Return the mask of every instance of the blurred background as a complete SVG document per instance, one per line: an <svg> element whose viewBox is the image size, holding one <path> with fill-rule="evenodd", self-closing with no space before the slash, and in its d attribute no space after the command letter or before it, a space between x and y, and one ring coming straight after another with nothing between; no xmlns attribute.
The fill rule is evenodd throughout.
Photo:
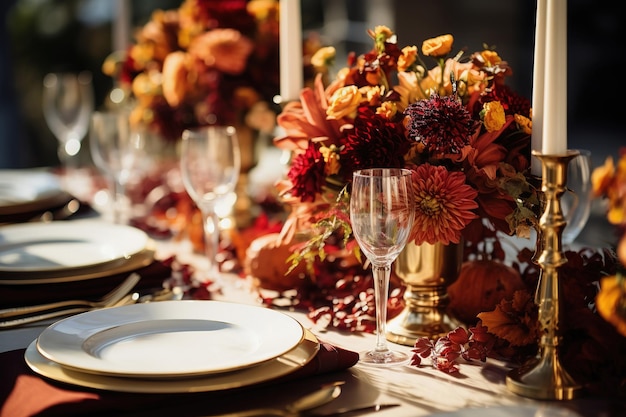
<svg viewBox="0 0 626 417"><path fill-rule="evenodd" d="M2 14L0 22L0 168L54 166L58 164L57 142L45 123L41 105L42 81L45 74L54 71L72 71L89 70L93 75L97 108L112 87L112 80L102 73L101 65L119 42L133 42L132 29L144 24L155 9L170 9L180 6L181 0L3 0L0 4ZM484 43L495 45L500 55L509 62L514 71L508 85L529 98L532 94L532 82L535 0L478 0L466 1L442 0L301 0L303 32L319 34L323 44L336 46L338 53L337 68L349 51L366 52L372 47L366 31L378 25L386 25L397 32L400 45L415 44L419 47L424 39L448 33L455 36L454 49L479 50ZM593 166L602 164L607 155L617 155L619 147L626 144L620 122L622 111L618 104L621 97L621 70L624 66L625 12L614 3L604 0L568 0L568 144L570 148L585 148L592 151ZM113 38L116 15L124 6L130 29L123 40Z"/></svg>
<svg viewBox="0 0 626 417"><path fill-rule="evenodd" d="M126 41L132 42L132 29L144 24L154 10L176 8L181 0L3 0L0 6L2 13L0 32L0 132L1 142L0 167L47 166L57 163L56 142L44 121L41 109L41 89L43 77L48 72L66 70L90 70L93 75L97 103L101 103L112 85L111 79L102 73L101 66L106 56L114 49L113 28L118 6L126 2L130 29ZM470 50L479 50L484 43L494 45L515 71L508 83L522 94L531 97L534 35L535 1L525 0L492 1L488 0L459 1L451 0L425 1L405 0L302 0L303 31L319 33L324 44L336 46L339 56L345 56L349 51L364 52L372 48L366 30L382 23L397 31L400 45L415 43L419 46L424 39L450 32L455 38L455 49L466 47ZM613 153L618 146L626 143L618 126L622 108L604 104L619 99L621 82L620 70L626 60L623 51L625 13L608 1L568 0L568 130L570 147L594 148L594 162L604 161L603 154Z"/></svg>

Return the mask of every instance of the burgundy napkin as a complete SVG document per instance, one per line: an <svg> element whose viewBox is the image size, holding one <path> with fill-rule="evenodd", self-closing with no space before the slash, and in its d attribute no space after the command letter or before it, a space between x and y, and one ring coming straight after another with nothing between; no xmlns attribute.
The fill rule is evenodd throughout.
<svg viewBox="0 0 626 417"><path fill-rule="evenodd" d="M7 308L80 298L81 299L98 299L119 285L132 271L97 278L78 281L20 285L0 285L0 308ZM168 264L155 260L150 264L135 271L142 277L135 287L136 291L162 287L164 280L171 277L172 269Z"/></svg>
<svg viewBox="0 0 626 417"><path fill-rule="evenodd" d="M62 384L42 378L31 370L25 363L23 349L0 353L0 417L51 416L131 416L198 416L211 414L237 406L241 409L252 405L255 398L266 398L281 392L296 382L305 378L348 369L359 361L357 353L326 343L321 343L320 350L310 363L293 373L261 385L225 391L183 394L139 394L92 390Z"/></svg>

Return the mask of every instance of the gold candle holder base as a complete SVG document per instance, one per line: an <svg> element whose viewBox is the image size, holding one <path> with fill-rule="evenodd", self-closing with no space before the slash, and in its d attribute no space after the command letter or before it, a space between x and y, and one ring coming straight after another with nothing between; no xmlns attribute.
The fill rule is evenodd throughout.
<svg viewBox="0 0 626 417"><path fill-rule="evenodd" d="M506 378L507 388L515 394L536 399L555 400L573 399L580 394L582 387L567 372L560 363L558 346L560 341L559 328L559 267L568 261L562 251L561 235L566 224L561 207L560 198L565 191L567 179L567 166L570 160L577 156L579 152L570 150L565 155L545 155L533 150L533 154L542 162L543 213L539 221L537 263L542 269L534 302L539 306L538 317L540 329L539 355L520 367L509 372Z"/></svg>

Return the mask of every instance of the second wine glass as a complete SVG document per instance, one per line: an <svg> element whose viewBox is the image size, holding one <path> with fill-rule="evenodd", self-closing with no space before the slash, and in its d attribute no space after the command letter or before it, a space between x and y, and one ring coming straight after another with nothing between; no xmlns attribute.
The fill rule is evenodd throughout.
<svg viewBox="0 0 626 417"><path fill-rule="evenodd" d="M375 168L357 171L353 175L352 191L350 197L350 216L353 233L360 248L371 263L374 281L376 312L376 345L373 349L360 353L360 362L373 365L392 365L406 363L409 357L406 353L392 350L387 346L386 333L387 303L391 265L405 246L409 236L413 221L414 213L411 171L406 169Z"/></svg>
<svg viewBox="0 0 626 417"><path fill-rule="evenodd" d="M67 174L73 174L75 159L81 148L81 144L89 128L90 117L94 109L94 97L91 72L83 71L77 74L73 73L49 73L44 77L42 99L44 116L47 124L59 143L58 156L67 178Z"/></svg>
<svg viewBox="0 0 626 417"><path fill-rule="evenodd" d="M184 130L182 137L181 160L181 172L183 183L187 192L194 201L202 213L204 228L206 254L209 264L209 279L214 279L220 274L216 259L219 247L219 218L215 208L229 198L236 187L240 170L240 152L236 130L233 126L205 126L200 128Z"/></svg>
<svg viewBox="0 0 626 417"><path fill-rule="evenodd" d="M126 194L126 186L130 178L137 172L139 164L145 155L144 151L145 139L141 133L130 128L129 112L123 111L97 111L92 114L90 133L90 149L93 161L109 178L112 198L112 209L113 221L122 224L126 224L132 216L131 209L131 204Z"/></svg>

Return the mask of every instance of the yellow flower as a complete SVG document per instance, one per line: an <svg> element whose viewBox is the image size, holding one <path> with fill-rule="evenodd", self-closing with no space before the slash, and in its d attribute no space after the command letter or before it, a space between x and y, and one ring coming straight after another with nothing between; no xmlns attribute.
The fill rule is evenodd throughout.
<svg viewBox="0 0 626 417"><path fill-rule="evenodd" d="M317 71L323 70L331 64L334 59L336 55L336 49L331 46L323 47L317 50L311 58L311 63Z"/></svg>
<svg viewBox="0 0 626 417"><path fill-rule="evenodd" d="M500 63L501 63L502 60L496 52L492 50L485 50L481 52L481 55L487 66L494 66Z"/></svg>
<svg viewBox="0 0 626 417"><path fill-rule="evenodd" d="M515 114L514 117L515 121L519 127L523 130L523 132L527 134L531 134L532 132L532 121L530 118L523 116L519 114Z"/></svg>
<svg viewBox="0 0 626 417"><path fill-rule="evenodd" d="M397 66L397 70L401 72L407 71L415 62L417 57L417 46L407 46L402 49L402 55L398 56Z"/></svg>
<svg viewBox="0 0 626 417"><path fill-rule="evenodd" d="M329 147L321 146L319 150L322 155L324 159L325 163L324 171L326 175L333 175L338 174L341 166L339 161L340 159L340 148L333 144Z"/></svg>
<svg viewBox="0 0 626 417"><path fill-rule="evenodd" d="M246 8L249 13L254 16L257 20L262 21L268 18L268 17L273 10L277 8L278 5L276 0L252 0L247 4Z"/></svg>
<svg viewBox="0 0 626 417"><path fill-rule="evenodd" d="M329 102L329 106L326 112L329 119L340 119L346 117L352 118L356 117L357 110L362 98L358 88L354 84L337 89L331 97Z"/></svg>
<svg viewBox="0 0 626 417"><path fill-rule="evenodd" d="M618 332L626 337L626 288L624 288L624 278L616 276L609 276L601 279L601 288L596 297L596 303L597 309L601 316L615 327Z"/></svg>
<svg viewBox="0 0 626 417"><path fill-rule="evenodd" d="M506 121L506 117L505 112L503 107L499 101L493 101L484 103L482 113L483 121L484 125L488 132L492 132L500 130Z"/></svg>
<svg viewBox="0 0 626 417"><path fill-rule="evenodd" d="M358 89L362 97L361 103L366 103L371 106L377 106L381 102L382 90L380 86L365 86Z"/></svg>
<svg viewBox="0 0 626 417"><path fill-rule="evenodd" d="M451 51L453 42L453 37L450 33L433 38L427 40L423 42L422 47L422 53L426 56L438 57L442 57L446 55Z"/></svg>
<svg viewBox="0 0 626 417"><path fill-rule="evenodd" d="M397 107L395 103L390 101L386 101L381 104L376 110L376 114L382 115L388 119L392 119L393 117L397 112Z"/></svg>

